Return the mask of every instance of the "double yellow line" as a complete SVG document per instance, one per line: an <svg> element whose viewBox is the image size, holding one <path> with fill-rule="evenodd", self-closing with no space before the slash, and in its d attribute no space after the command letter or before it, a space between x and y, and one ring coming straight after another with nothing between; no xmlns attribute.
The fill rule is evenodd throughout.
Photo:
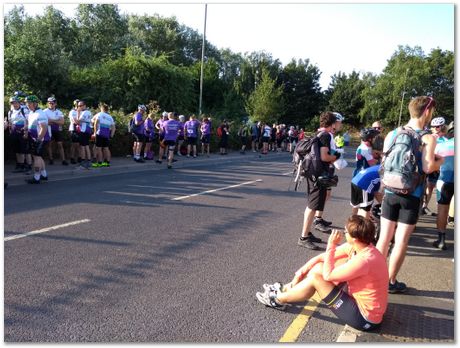
<svg viewBox="0 0 460 348"><path fill-rule="evenodd" d="M317 292L312 296L306 306L302 309L301 313L296 317L279 341L280 342L296 342L302 331L306 326L310 318L315 311L321 300L321 299Z"/></svg>

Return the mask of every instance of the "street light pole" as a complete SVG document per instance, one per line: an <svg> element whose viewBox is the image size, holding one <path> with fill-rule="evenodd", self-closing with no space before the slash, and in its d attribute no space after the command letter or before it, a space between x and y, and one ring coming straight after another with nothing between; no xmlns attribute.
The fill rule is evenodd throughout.
<svg viewBox="0 0 460 348"><path fill-rule="evenodd" d="M205 45L206 39L206 31L207 11L207 4L205 4L205 9L204 26L203 39L202 46L201 67L200 80L200 84L199 105L199 115L201 115L202 111L202 105L203 85L204 64Z"/></svg>
<svg viewBox="0 0 460 348"><path fill-rule="evenodd" d="M404 97L406 93L405 89L407 76L409 69L410 68L407 68L405 74L403 88L403 90L401 102L399 116L398 127L400 127L401 123L402 109L403 105Z"/></svg>

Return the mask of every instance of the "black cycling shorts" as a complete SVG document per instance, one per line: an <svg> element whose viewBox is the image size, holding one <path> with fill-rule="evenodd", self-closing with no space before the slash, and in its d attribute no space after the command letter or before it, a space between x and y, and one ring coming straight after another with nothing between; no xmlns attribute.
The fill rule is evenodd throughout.
<svg viewBox="0 0 460 348"><path fill-rule="evenodd" d="M322 300L331 310L336 316L350 326L358 330L367 331L380 327L380 324L372 323L367 320L361 313L355 299L343 289L345 284L343 283L334 287L332 291Z"/></svg>
<svg viewBox="0 0 460 348"><path fill-rule="evenodd" d="M71 131L71 142L74 143L79 143L79 133L78 133L75 131Z"/></svg>
<svg viewBox="0 0 460 348"><path fill-rule="evenodd" d="M109 145L109 138L103 137L99 135L96 135L96 142L95 140L96 147L102 148L104 147L108 147Z"/></svg>
<svg viewBox="0 0 460 348"><path fill-rule="evenodd" d="M143 143L145 141L145 137L144 134L142 134L132 133L132 135L135 143L136 142Z"/></svg>
<svg viewBox="0 0 460 348"><path fill-rule="evenodd" d="M351 198L350 203L353 208L358 208L362 209L366 211L370 211L373 202L374 196L373 194L370 194L353 183L351 183Z"/></svg>
<svg viewBox="0 0 460 348"><path fill-rule="evenodd" d="M79 135L79 142L80 146L89 146L89 142L91 135L88 133L84 132L80 132Z"/></svg>
<svg viewBox="0 0 460 348"><path fill-rule="evenodd" d="M438 188L437 197L437 203L443 205L450 205L450 203L454 194L454 183L449 183L443 182L441 189Z"/></svg>
<svg viewBox="0 0 460 348"><path fill-rule="evenodd" d="M188 145L197 145L197 137L187 137L187 139L186 140Z"/></svg>
<svg viewBox="0 0 460 348"><path fill-rule="evenodd" d="M201 143L204 144L210 144L210 134L204 134L206 135L202 135L201 138Z"/></svg>
<svg viewBox="0 0 460 348"><path fill-rule="evenodd" d="M43 155L44 150L45 146L48 142L43 141L39 141L34 139L29 138L29 144L31 152L31 153L33 156L42 157Z"/></svg>
<svg viewBox="0 0 460 348"><path fill-rule="evenodd" d="M56 130L52 130L51 135L51 139L52 141L61 142L63 141L63 138L62 131Z"/></svg>
<svg viewBox="0 0 460 348"><path fill-rule="evenodd" d="M307 178L307 185L308 189L307 190L308 194L307 201L307 207L313 210L323 211L325 205L327 194L327 190L324 186L318 185L313 181L309 178Z"/></svg>
<svg viewBox="0 0 460 348"><path fill-rule="evenodd" d="M421 199L410 195L400 195L386 192L383 199L382 206L382 212L381 216L391 221L398 222L410 225L414 225L418 222L420 203Z"/></svg>
<svg viewBox="0 0 460 348"><path fill-rule="evenodd" d="M28 139L25 139L24 136L23 132L14 132L10 134L13 149L16 154L27 154L28 152Z"/></svg>

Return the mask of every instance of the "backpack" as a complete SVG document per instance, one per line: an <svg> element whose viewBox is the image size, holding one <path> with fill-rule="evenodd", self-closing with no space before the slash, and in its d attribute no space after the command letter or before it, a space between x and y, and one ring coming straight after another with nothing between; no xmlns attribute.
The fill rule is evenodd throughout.
<svg viewBox="0 0 460 348"><path fill-rule="evenodd" d="M217 129L217 135L218 137L222 137L222 128L220 125Z"/></svg>
<svg viewBox="0 0 460 348"><path fill-rule="evenodd" d="M293 156L293 164L294 162L296 176L294 180L297 184L301 179L301 177L311 178L315 182L319 176L327 175L327 168L321 158L318 133L318 135L308 136L298 142L297 146L295 148Z"/></svg>
<svg viewBox="0 0 460 348"><path fill-rule="evenodd" d="M421 139L423 135L428 134L423 132L419 134L410 128L399 127L397 132L388 150L384 152L382 162L379 171L382 185L390 191L399 194L408 195L414 191L420 183L424 181L425 175L421 174L416 154L420 153L420 148L422 144Z"/></svg>

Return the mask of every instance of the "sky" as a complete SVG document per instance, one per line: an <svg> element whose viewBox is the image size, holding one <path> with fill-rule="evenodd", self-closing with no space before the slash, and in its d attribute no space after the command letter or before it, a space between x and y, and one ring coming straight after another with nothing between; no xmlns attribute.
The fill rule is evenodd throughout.
<svg viewBox="0 0 460 348"><path fill-rule="evenodd" d="M420 46L427 55L434 48L453 51L455 42L454 15L454 3L426 3L421 2L391 3L358 3L348 4L341 2L323 4L293 1L288 3L251 1L251 3L214 1L207 4L206 40L218 48L228 48L237 53L264 51L271 54L274 59L279 59L284 66L294 59L308 59L310 63L317 66L322 73L320 84L324 90L328 87L332 75L341 72L349 74L353 71L380 74L399 45L412 47ZM150 1L146 3L117 3L122 13L144 15L152 15L156 13L164 17L175 16L178 21L202 33L204 29L204 3L185 1L178 3L157 3ZM50 3L70 18L75 14L76 3ZM29 15L41 14L45 5L36 3L24 4L26 11ZM4 6L5 14L12 6L10 2Z"/></svg>

